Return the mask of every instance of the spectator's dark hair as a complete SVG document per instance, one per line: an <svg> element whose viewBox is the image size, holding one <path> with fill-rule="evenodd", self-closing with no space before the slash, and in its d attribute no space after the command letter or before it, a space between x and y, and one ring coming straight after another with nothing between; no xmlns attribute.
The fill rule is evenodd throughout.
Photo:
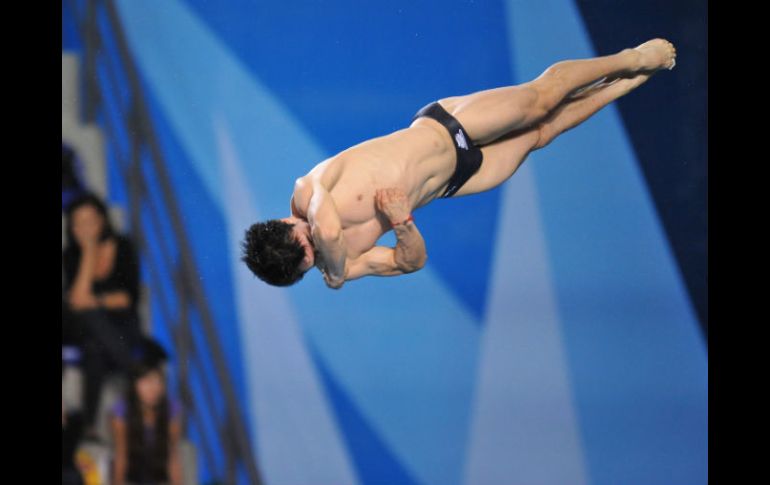
<svg viewBox="0 0 770 485"><path fill-rule="evenodd" d="M100 214L104 221L103 231L100 237L101 242L113 236L116 234L109 216L107 208L105 204L100 197L92 193L84 193L72 201L65 211L66 219L66 237L68 246L79 247L75 242L73 231L72 233L73 215L76 210L84 206L89 205L95 208Z"/></svg>
<svg viewBox="0 0 770 485"><path fill-rule="evenodd" d="M137 340L136 344L132 348L131 357L136 368L140 370L145 367L151 368L156 367L160 368L168 361L169 355L165 348L154 338L144 335L140 335Z"/></svg>
<svg viewBox="0 0 770 485"><path fill-rule="evenodd" d="M154 425L154 440L147 442L142 407L139 396L136 390L136 382L141 378L154 371L159 372L165 378L162 368L146 361L142 361L134 365L131 371L131 381L129 385L126 414L128 447L128 456L127 479L131 481L157 480L162 481L168 480L169 438L170 405L167 390L156 406L156 419Z"/></svg>
<svg viewBox="0 0 770 485"><path fill-rule="evenodd" d="M279 220L271 220L254 224L246 231L245 239L242 243L242 260L257 277L269 284L276 286L289 286L302 279L305 273L299 269L305 255L305 249L294 236L292 230L295 225Z"/></svg>

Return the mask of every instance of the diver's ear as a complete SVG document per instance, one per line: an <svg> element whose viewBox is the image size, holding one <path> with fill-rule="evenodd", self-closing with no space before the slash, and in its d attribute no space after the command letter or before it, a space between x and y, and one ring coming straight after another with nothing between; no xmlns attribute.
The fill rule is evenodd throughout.
<svg viewBox="0 0 770 485"><path fill-rule="evenodd" d="M312 255L313 256L312 252L312 248L305 247L302 248L305 250L305 254L303 258L303 265L308 266L308 268L312 268L315 264L315 261L313 261L313 264L310 264L311 260Z"/></svg>

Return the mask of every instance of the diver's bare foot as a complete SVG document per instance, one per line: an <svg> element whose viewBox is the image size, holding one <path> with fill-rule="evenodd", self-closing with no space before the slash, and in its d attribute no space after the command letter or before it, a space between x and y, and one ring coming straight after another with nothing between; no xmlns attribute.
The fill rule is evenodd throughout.
<svg viewBox="0 0 770 485"><path fill-rule="evenodd" d="M636 47L635 50L640 53L640 71L656 71L662 69L673 69L676 58L676 50L672 43L664 39L658 38L646 42Z"/></svg>

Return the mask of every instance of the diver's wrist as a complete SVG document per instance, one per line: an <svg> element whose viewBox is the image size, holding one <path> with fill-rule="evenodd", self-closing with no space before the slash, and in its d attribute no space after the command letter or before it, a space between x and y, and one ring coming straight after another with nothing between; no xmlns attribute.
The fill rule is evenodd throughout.
<svg viewBox="0 0 770 485"><path fill-rule="evenodd" d="M409 213L409 216L403 220L398 222L395 222L391 221L391 224L393 228L394 228L400 225L406 225L410 222L414 221L413 215Z"/></svg>

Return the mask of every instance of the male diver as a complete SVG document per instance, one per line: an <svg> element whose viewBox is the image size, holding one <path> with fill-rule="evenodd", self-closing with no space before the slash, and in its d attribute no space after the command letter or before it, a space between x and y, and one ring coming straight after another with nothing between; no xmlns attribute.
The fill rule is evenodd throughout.
<svg viewBox="0 0 770 485"><path fill-rule="evenodd" d="M490 190L510 178L531 152L546 146L557 136L581 123L608 104L644 83L657 71L675 67L676 49L665 39L653 39L634 48L624 49L616 54L589 59L560 61L550 66L537 78L526 83L440 99L425 106L415 114L409 127L363 142L326 159L296 181L290 203L291 216L254 224L246 232L242 259L256 276L273 286L288 286L298 281L315 265L322 273L328 287L338 289L347 281L369 275L394 276L417 271L425 265L427 257L425 244L412 215L414 211L438 198L458 197ZM398 241L394 248L374 245L388 230L394 230Z"/></svg>

